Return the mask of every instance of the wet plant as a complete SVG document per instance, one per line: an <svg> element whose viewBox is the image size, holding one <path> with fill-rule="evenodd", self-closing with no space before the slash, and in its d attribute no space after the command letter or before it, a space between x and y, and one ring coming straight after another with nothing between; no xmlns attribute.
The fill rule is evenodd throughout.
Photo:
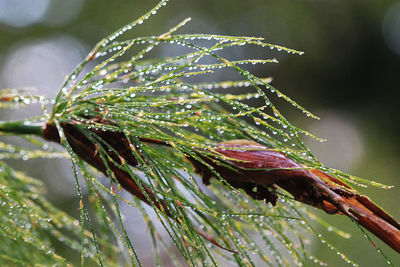
<svg viewBox="0 0 400 267"><path fill-rule="evenodd" d="M358 265L314 230L313 223L325 224L304 203L321 209L331 214L343 214L381 239L396 251L400 251L400 227L397 221L348 184L358 187L376 186L387 190L391 187L350 175L323 165L303 143L302 136L307 135L319 141L323 141L288 121L272 100L275 96L291 104L294 109L313 119L319 119L271 84L273 78L256 76L248 71L246 65L278 63L276 59L231 59L224 55L227 50L244 46L256 46L301 56L303 52L268 43L257 37L177 33L190 19L186 19L166 32L152 36L121 40L124 34L153 16L167 1L163 0L143 16L101 40L75 70L66 78L54 100L16 90L1 91L0 97L2 108L21 107L33 103L42 103L44 116L0 124L0 132L22 136L42 148L44 143L36 137L61 144L66 153L53 148L33 150L0 143L1 158L68 157L72 162L79 203L80 219L74 220L45 201L38 193L43 185L1 163L1 189L4 235L14 254L0 247L0 256L4 262L17 264L56 263L67 264L68 256L58 255L52 248L52 239L59 240L79 253L81 264L117 265L129 263L134 266L142 266L141 257L135 249L136 238L129 235L119 206L123 202L140 211L147 225L153 244L153 254L157 265L162 265L161 253L166 253L175 265L207 266L227 262L242 266L307 266L310 261L324 265L324 261L314 257L308 244L314 236L349 264ZM171 45L181 47L179 56L157 57L157 49ZM231 71L235 80L210 82L218 71ZM163 229L157 228L143 205L151 206ZM174 250L160 237L159 231L165 231L174 244ZM122 198L121 190L131 192L133 199ZM83 195L80 177L85 181L88 197ZM109 183L100 183L99 176L108 176ZM380 250L383 260L391 261Z"/></svg>

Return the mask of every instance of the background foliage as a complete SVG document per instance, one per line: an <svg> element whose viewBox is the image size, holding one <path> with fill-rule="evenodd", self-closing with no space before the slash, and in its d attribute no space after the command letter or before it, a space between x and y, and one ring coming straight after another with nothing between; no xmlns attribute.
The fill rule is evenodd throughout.
<svg viewBox="0 0 400 267"><path fill-rule="evenodd" d="M265 37L270 41L305 51L305 56L299 57L279 55L280 64L255 66L253 72L259 76L274 75L274 84L285 89L285 93L321 117L322 121L313 124L300 118L292 117L300 125L329 140L327 144L316 144L315 151L327 165L340 168L360 176L373 178L387 184L399 185L397 175L400 152L396 134L399 129L397 105L398 93L395 84L400 59L393 46L390 19L399 9L394 0L381 3L358 1L298 1L246 1L223 0L219 1L189 1L175 0L150 23L136 29L138 36L150 32L165 32L172 25L188 15L192 17L192 23L186 28L186 32L200 32L242 35L253 35ZM1 24L0 44L1 70L0 87L36 86L44 94L55 94L63 78L98 40L119 26L138 16L155 4L142 1L71 1L71 14L62 21L55 18L65 7L62 1L54 1L38 22L21 27L10 26L6 23ZM63 163L28 161L26 167L32 176L41 177L49 184L48 197L75 216L78 203L74 193L73 181L67 182L72 170ZM347 232L355 231L351 240L340 239L336 242L351 258L360 259L360 265L369 266L381 263L372 246L368 246L360 233L346 218L321 214L325 219L334 222ZM400 214L392 205L398 197L395 190L383 191L374 188L368 192L376 201L398 218ZM242 51L244 57L253 58L263 51L250 49ZM21 118L26 114L16 113L0 114L2 119ZM326 259L330 252L316 247L317 256ZM57 179L51 174L63 167L66 172ZM352 140L347 146L341 147L340 143ZM175 52L166 50L165 55ZM345 157L346 163L339 160ZM292 113L286 113L290 119ZM20 66L31 66L25 69ZM287 108L284 104L281 109Z"/></svg>

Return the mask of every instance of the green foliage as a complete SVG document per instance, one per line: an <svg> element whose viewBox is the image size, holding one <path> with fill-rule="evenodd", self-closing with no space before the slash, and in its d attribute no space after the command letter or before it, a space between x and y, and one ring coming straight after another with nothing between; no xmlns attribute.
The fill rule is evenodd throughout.
<svg viewBox="0 0 400 267"><path fill-rule="evenodd" d="M2 242L0 246L0 264L5 265L17 266L40 265L58 265L63 266L73 264L78 253L84 253L89 262L93 262L92 258L96 255L96 246L100 244L103 248L108 248L105 252L108 257L105 262L110 266L118 262L111 254L119 251L109 239L96 238L96 245L89 240L95 240L91 233L79 226L79 221L57 208L44 198L45 192L43 183L9 167L5 162L0 161L0 225L1 229L0 234ZM65 157L69 154L57 152L54 148L43 147L41 142L29 137L24 138L33 144L41 146L47 150L25 149L8 144L0 143L0 157L8 159L19 159L26 160L39 157L45 158ZM56 248L64 247L59 253ZM97 224L102 226L101 221ZM68 254L64 255L67 250Z"/></svg>
<svg viewBox="0 0 400 267"><path fill-rule="evenodd" d="M281 191L277 207L251 199L242 191L214 179L211 186L205 189L190 163L184 160L189 156L207 164L201 158L224 157L213 152L218 147L217 142L235 139L248 139L284 153L299 163L328 172L336 177L356 185L380 185L326 167L318 161L301 140L302 134L320 139L290 123L271 100L276 97L288 102L309 117L316 117L273 86L269 77L257 77L246 70L246 65L277 63L277 59L229 59L224 56L224 51L245 45L264 47L301 56L302 52L265 42L262 38L195 34L175 34L189 19L159 35L117 41L118 37L155 14L167 1L161 1L156 7L137 20L123 27L99 42L82 63L68 76L55 100L51 113L33 121L47 120L57 124L62 139L62 143L72 158L80 203L80 227L69 217L53 207L39 195L41 186L38 182L12 170L3 163L1 169L1 196L4 204L1 209L2 234L9 246L0 248L4 260L17 263L64 263L64 259L53 251L48 233L80 252L82 266L90 258L103 265L121 262L123 253L116 254L115 244L122 244L124 251L128 251L127 260L134 266L141 265L141 255L136 254L134 238L128 236L119 205L123 202L141 211L153 241L155 261L161 265L160 251L165 250L176 265L181 265L182 259L190 266L216 265L221 261L243 266L254 265L281 266L307 266L311 261L324 264L310 254L309 240L313 234L347 262L356 265L319 235L310 224L310 218L317 217ZM109 161L128 173L134 181L152 189L157 199L166 203L172 217L153 205L156 215L182 257L177 257L159 236L160 231L137 199L124 199L119 193L115 175L107 165L109 184L99 183L97 172L76 156L63 134L61 124L79 120L78 129L92 142L98 145L98 152L105 162ZM122 132L131 140L132 151L139 161L137 166L129 166L113 160L106 152L112 148L103 138L95 134L94 129ZM3 157L34 156L45 157L47 152L39 151L20 153L23 149L0 144L0 148L4 150ZM233 77L241 77L233 81L210 82L218 71L229 71ZM162 46L178 46L180 52L177 56L157 57ZM198 228L210 235L225 248L236 251L232 253L216 247L199 235ZM157 139L168 143L171 148L143 142L139 138ZM105 118L114 124L105 125L92 119ZM84 178L88 196L83 193L80 177ZM49 151L50 156L60 155ZM43 98L39 102L49 102Z"/></svg>
<svg viewBox="0 0 400 267"><path fill-rule="evenodd" d="M72 248L79 249L80 243L79 227L76 220L56 208L43 198L43 184L37 180L27 176L22 173L12 169L2 162L0 162L0 203L1 207L0 212L0 235L2 242L0 249L0 262L4 265L26 266L33 263L38 264L66 264L67 260L55 252L52 244L51 239L55 239Z"/></svg>

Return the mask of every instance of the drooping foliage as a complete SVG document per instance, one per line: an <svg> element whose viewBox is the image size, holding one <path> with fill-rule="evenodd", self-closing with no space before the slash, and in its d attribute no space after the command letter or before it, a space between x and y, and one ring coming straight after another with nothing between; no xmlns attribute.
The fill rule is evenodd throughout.
<svg viewBox="0 0 400 267"><path fill-rule="evenodd" d="M272 100L278 98L291 104L294 108L311 118L318 119L271 84L273 78L256 76L247 70L247 65L260 64L277 64L277 59L231 59L229 51L244 46L256 46L274 50L278 53L303 54L299 51L265 42L262 38L196 34L175 34L189 19L184 20L167 32L152 36L121 40L124 33L130 31L156 13L167 1L163 0L146 14L100 41L81 64L67 77L54 101L43 98L31 98L45 104L54 103L50 113L31 121L54 126L59 134L54 140L59 139L72 160L80 205L80 226L77 230L76 222L37 196L33 198L27 187L36 189L26 177L3 165L1 174L6 187L12 179L19 179L20 195L14 197L21 203L13 205L25 222L23 227L3 222L7 229L21 229L21 242L28 237L27 229L36 228L41 233L50 233L81 253L81 264L93 259L103 266L124 262L123 251L127 251L127 261L133 265L141 265L141 256L135 251L135 236L129 236L120 208L122 201L141 211L154 245L155 263L162 264L160 253L166 251L175 265L209 266L228 261L241 266L256 265L279 266L307 266L310 261L324 263L312 256L309 239L315 237L348 263L356 265L315 231L310 221L325 223L281 189L275 192L279 196L277 205L253 199L241 188L235 187L221 179L212 179L209 187L202 186L202 179L188 158L201 162L218 178L219 174L208 160L216 164L223 164L230 159L217 151L222 147L216 143L229 140L246 139L282 153L305 168L320 170L340 180L362 187L374 185L384 188L388 187L377 183L358 178L324 166L303 143L302 136L307 135L318 141L322 140L297 127L287 120ZM29 242L25 248L30 252L32 246L39 251L36 258L30 258L14 250L16 262L64 262L62 258L53 252L42 235L32 236L43 243L43 249L35 242ZM138 198L128 199L122 198L118 171L126 173L144 193L141 202ZM115 147L123 139L135 159L134 165L126 161L125 152ZM76 144L83 139L93 145L95 153L77 152ZM163 46L178 46L180 54L167 57L159 56ZM150 218L144 202L149 203L164 229L159 228ZM160 238L159 231L166 231L180 256ZM22 99L9 92L7 101L21 103L32 101L29 97ZM219 72L228 72L233 78L228 81L213 81ZM102 174L91 167L94 166L109 177L109 183L102 183L96 178ZM86 153L87 157L98 157L103 162L95 164L81 155ZM23 155L46 157L46 152L35 151ZM16 241L10 232L8 240L17 247L25 247ZM88 196L84 195L79 177L83 177ZM67 136L84 136L73 144ZM4 154L17 155L17 150L8 151L4 143ZM74 233L74 239L62 231L62 226ZM31 198L30 204L23 213L25 200ZM72 133L66 125L72 125L77 134ZM38 217L34 223L31 214ZM60 152L48 153L55 156Z"/></svg>

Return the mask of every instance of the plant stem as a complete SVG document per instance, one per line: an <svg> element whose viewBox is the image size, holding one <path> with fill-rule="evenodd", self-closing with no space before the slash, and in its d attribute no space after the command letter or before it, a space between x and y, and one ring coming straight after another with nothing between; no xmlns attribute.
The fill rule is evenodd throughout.
<svg viewBox="0 0 400 267"><path fill-rule="evenodd" d="M43 123L31 122L33 121L25 120L21 120L23 121L18 121L0 122L0 133L3 132L15 134L17 135L30 134L36 135L42 137L44 136L43 131Z"/></svg>

